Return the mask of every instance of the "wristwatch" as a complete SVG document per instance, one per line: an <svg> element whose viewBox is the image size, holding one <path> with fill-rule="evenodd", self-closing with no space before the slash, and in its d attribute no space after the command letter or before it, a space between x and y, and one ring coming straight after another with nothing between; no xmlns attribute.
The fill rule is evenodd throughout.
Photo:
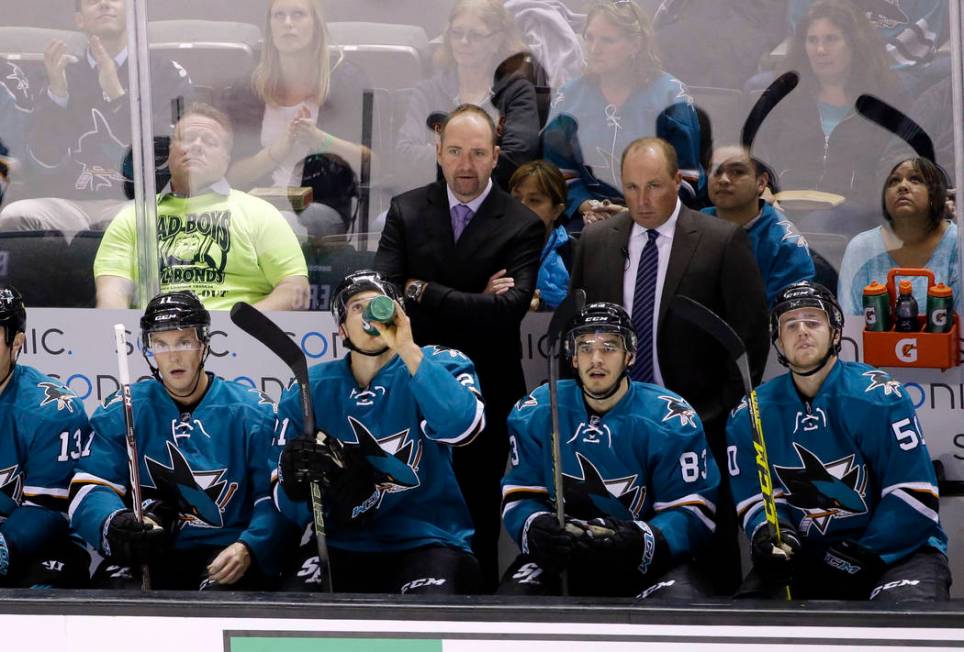
<svg viewBox="0 0 964 652"><path fill-rule="evenodd" d="M410 283L406 289L405 294L406 299L419 304L424 291L428 284L424 281L419 280L415 280Z"/></svg>

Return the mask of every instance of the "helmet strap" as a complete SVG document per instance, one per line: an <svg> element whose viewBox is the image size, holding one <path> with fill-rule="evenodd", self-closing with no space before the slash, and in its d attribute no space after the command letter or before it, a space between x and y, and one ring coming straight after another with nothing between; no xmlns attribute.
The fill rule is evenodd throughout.
<svg viewBox="0 0 964 652"><path fill-rule="evenodd" d="M807 377L816 374L826 366L830 359L839 353L840 349L840 343L839 339L842 334L838 331L834 331L834 337L836 341L832 342L828 348L826 353L821 360L819 364L812 369L807 371L797 371L782 352L779 346L776 347L777 351L778 362L783 366L789 369L795 376Z"/></svg>

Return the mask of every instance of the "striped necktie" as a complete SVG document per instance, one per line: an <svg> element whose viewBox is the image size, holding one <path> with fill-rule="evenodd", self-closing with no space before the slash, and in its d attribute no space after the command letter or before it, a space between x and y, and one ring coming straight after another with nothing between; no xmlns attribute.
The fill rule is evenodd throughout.
<svg viewBox="0 0 964 652"><path fill-rule="evenodd" d="M629 370L630 377L634 380L644 382L654 382L653 348L654 310L658 265L658 251L656 243L658 232L652 228L647 230L648 241L644 247L639 261L633 297L632 323L637 336L638 343L635 362Z"/></svg>

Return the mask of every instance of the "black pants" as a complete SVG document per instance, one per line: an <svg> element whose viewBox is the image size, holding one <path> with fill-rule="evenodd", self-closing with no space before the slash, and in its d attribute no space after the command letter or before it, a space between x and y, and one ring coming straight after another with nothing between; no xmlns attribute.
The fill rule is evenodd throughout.
<svg viewBox="0 0 964 652"><path fill-rule="evenodd" d="M948 600L951 581L951 575L946 556L932 548L926 547L886 568L874 584L873 588L865 598L880 603L898 603ZM796 573L791 585L792 599L849 599L849 595L842 593L842 588L834 583L820 567L814 564L804 564ZM751 571L742 585L737 597L782 599L786 596L782 587L770 587L763 584L755 571Z"/></svg>
<svg viewBox="0 0 964 652"><path fill-rule="evenodd" d="M668 599L686 601L703 599L712 596L711 584L692 563L683 563L675 566L659 577L653 578L632 571L614 572L612 568L586 567L572 567L568 570L569 594L573 596L618 597L636 597L642 599ZM548 572L527 555L523 554L518 556L504 575L498 593L502 595L561 595L561 573Z"/></svg>
<svg viewBox="0 0 964 652"><path fill-rule="evenodd" d="M160 560L149 565L149 569L152 590L188 590L211 591L264 590L277 589L277 583L264 576L253 559L245 574L236 582L229 585L221 585L208 580L207 567L224 548L220 547L204 547L185 551L170 551ZM91 583L93 588L127 590L140 589L142 585L141 568L117 563L107 557L98 567L94 573Z"/></svg>
<svg viewBox="0 0 964 652"><path fill-rule="evenodd" d="M11 568L6 576L0 576L0 588L82 588L88 585L90 557L85 548L79 543L65 536L43 550L20 559L15 558L11 559Z"/></svg>
<svg viewBox="0 0 964 652"><path fill-rule="evenodd" d="M340 592L365 593L391 593L448 595L477 593L479 585L479 567L474 555L462 550L439 545L394 552L357 552L329 547L333 590ZM317 551L314 537L299 549L298 562L285 572L281 589L291 591L319 591L319 572Z"/></svg>

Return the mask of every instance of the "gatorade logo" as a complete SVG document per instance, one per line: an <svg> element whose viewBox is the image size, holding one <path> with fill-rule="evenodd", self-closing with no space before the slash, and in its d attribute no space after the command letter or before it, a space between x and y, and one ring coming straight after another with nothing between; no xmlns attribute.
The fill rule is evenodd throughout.
<svg viewBox="0 0 964 652"><path fill-rule="evenodd" d="M918 358L917 347L918 347L916 338L903 338L897 342L895 349L895 353L897 357L901 362L908 363L916 362Z"/></svg>
<svg viewBox="0 0 964 652"><path fill-rule="evenodd" d="M877 324L877 312L875 306L868 306L864 308L865 314L865 323L872 326Z"/></svg>
<svg viewBox="0 0 964 652"><path fill-rule="evenodd" d="M934 325L938 327L944 327L948 322L948 313L947 309L936 309L931 314L931 319Z"/></svg>

